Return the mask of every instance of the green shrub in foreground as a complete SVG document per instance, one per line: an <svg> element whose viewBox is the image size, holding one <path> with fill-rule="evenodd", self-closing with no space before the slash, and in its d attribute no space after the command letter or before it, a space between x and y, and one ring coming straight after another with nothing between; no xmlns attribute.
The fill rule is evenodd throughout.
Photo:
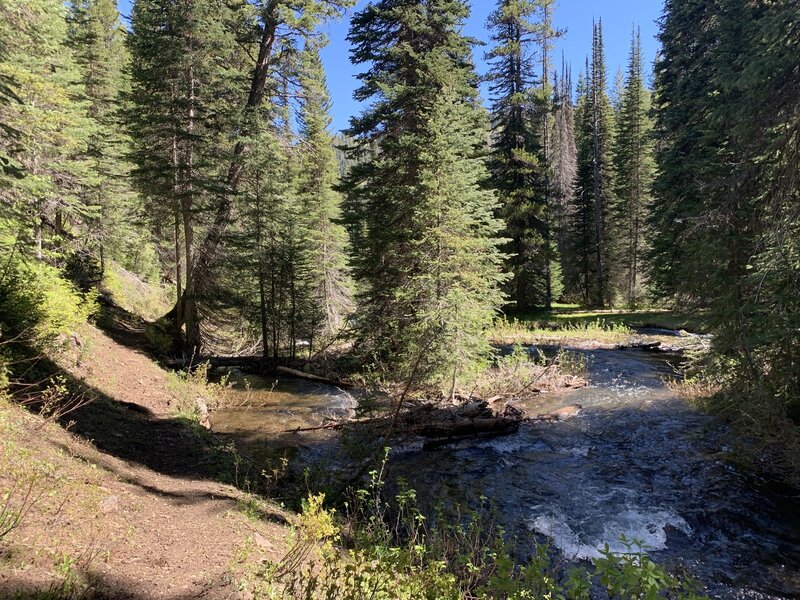
<svg viewBox="0 0 800 600"><path fill-rule="evenodd" d="M590 566L566 567L552 562L547 546L538 546L530 559L524 564L518 562L504 532L487 518L485 511L475 511L465 516L457 514L447 519L440 513L432 527L416 506L414 490L402 489L390 507L383 499L381 473L373 472L371 487L358 492L345 510L344 518L324 506L324 495L312 495L304 503L291 549L284 559L265 570L255 597L315 600L516 600L538 599L586 600L595 595L622 600L667 598L685 600L701 599L691 581L673 576L646 556L639 541L622 538L627 551L615 554L606 547Z"/></svg>

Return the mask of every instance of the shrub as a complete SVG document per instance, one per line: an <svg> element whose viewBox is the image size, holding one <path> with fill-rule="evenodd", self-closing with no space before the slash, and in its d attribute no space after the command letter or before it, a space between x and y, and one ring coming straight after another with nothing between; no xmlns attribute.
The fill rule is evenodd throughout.
<svg viewBox="0 0 800 600"><path fill-rule="evenodd" d="M0 330L7 339L14 339L28 343L40 350L54 346L60 335L70 333L94 314L97 308L95 292L82 293L62 277L57 269L39 262L17 262L9 266L0 280Z"/></svg>
<svg viewBox="0 0 800 600"><path fill-rule="evenodd" d="M641 541L622 539L627 551L615 555L606 547L590 567L565 568L551 560L548 546L538 545L529 561L517 561L513 545L483 507L464 515L457 511L449 516L438 511L433 526L417 508L415 491L402 486L392 503L385 503L382 470L373 472L370 486L354 495L343 516L323 507L324 496L310 496L298 523L293 545L286 557L263 573L266 584L265 597L313 600L408 599L451 600L517 600L543 598L567 600L590 600L590 591L601 588L608 598L623 600L666 598L692 600L700 598L691 581L674 577L650 560L642 550Z"/></svg>
<svg viewBox="0 0 800 600"><path fill-rule="evenodd" d="M158 356L170 356L174 351L175 337L173 333L174 327L165 320L159 320L153 323L148 323L145 328L145 336L149 350Z"/></svg>

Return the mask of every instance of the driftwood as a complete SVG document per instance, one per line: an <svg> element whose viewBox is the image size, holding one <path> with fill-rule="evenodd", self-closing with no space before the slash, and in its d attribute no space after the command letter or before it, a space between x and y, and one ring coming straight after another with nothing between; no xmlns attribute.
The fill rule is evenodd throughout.
<svg viewBox="0 0 800 600"><path fill-rule="evenodd" d="M471 398L461 398L462 403L454 406L438 403L424 403L411 406L407 403L404 411L373 418L331 422L318 426L288 430L283 433L294 433L341 429L347 426L363 426L373 428L376 435L398 435L426 438L422 449L433 449L468 439L483 439L515 434L523 422L543 422L562 421L578 415L583 407L576 403L535 417L527 417L524 411L507 402L501 412L493 409L488 401ZM499 398L492 398L495 403Z"/></svg>
<svg viewBox="0 0 800 600"><path fill-rule="evenodd" d="M350 388L354 385L345 381L334 380L301 371L287 367L282 366L278 366L275 370L280 373L294 377L338 387L343 387Z"/></svg>

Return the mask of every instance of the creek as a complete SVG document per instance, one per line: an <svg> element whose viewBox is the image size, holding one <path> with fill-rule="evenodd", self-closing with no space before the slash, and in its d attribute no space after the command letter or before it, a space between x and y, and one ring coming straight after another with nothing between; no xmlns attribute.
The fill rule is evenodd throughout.
<svg viewBox="0 0 800 600"><path fill-rule="evenodd" d="M489 500L501 525L524 545L548 541L567 560L593 559L606 544L616 551L624 550L619 536L640 540L654 560L697 577L714 598L800 598L800 498L797 491L783 488L733 465L730 432L724 424L687 404L664 382L674 375L675 356L634 349L577 351L586 355L590 386L563 394L542 396L522 407L534 415L574 402L584 407L578 418L562 422L524 424L516 435L488 440L462 442L431 452L412 445L392 454L389 477L403 477L416 492L423 507L436 503L474 505L482 495ZM240 390L242 406L216 412L212 418L214 430L250 447L278 443L296 448L308 461L331 455L336 445L335 436L279 433L290 428L320 424L324 418L343 418L352 415L355 402L350 394L336 388L287 378L275 382L249 377L251 390Z"/></svg>

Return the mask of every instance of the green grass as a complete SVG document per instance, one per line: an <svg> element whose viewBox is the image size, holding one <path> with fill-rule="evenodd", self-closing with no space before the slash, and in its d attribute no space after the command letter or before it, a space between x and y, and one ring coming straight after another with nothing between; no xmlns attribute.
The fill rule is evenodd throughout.
<svg viewBox="0 0 800 600"><path fill-rule="evenodd" d="M615 323L609 323L601 319L597 319L593 321L579 322L546 323L542 324L536 321L514 320L501 320L495 323L489 334L490 340L495 343L530 344L549 343L562 343L568 341L592 341L615 344L624 342L631 337L633 331L623 324Z"/></svg>
<svg viewBox="0 0 800 600"><path fill-rule="evenodd" d="M589 341L614 344L624 343L635 334L635 329L641 327L650 327L677 330L684 330L697 333L708 331L707 316L701 312L691 313L652 308L644 309L622 309L588 310L575 305L562 305L554 305L553 310L547 311L542 310L513 316L496 322L489 334L490 339L496 343L560 343L566 341Z"/></svg>
<svg viewBox="0 0 800 600"><path fill-rule="evenodd" d="M608 327L623 326L628 328L649 327L684 330L696 333L706 332L708 328L707 315L702 312L686 312L655 308L639 309L622 309L588 310L572 306L568 307L556 305L552 311L539 311L515 316L515 320L527 323L535 323L538 327L547 328L562 327L566 324L573 326L585 327L590 328L594 323L603 322Z"/></svg>
<svg viewBox="0 0 800 600"><path fill-rule="evenodd" d="M165 285L146 281L139 276L126 270L115 262L109 262L104 278L102 287L111 295L116 303L126 310L141 317L146 320L152 321L166 314L172 308L171 291Z"/></svg>

